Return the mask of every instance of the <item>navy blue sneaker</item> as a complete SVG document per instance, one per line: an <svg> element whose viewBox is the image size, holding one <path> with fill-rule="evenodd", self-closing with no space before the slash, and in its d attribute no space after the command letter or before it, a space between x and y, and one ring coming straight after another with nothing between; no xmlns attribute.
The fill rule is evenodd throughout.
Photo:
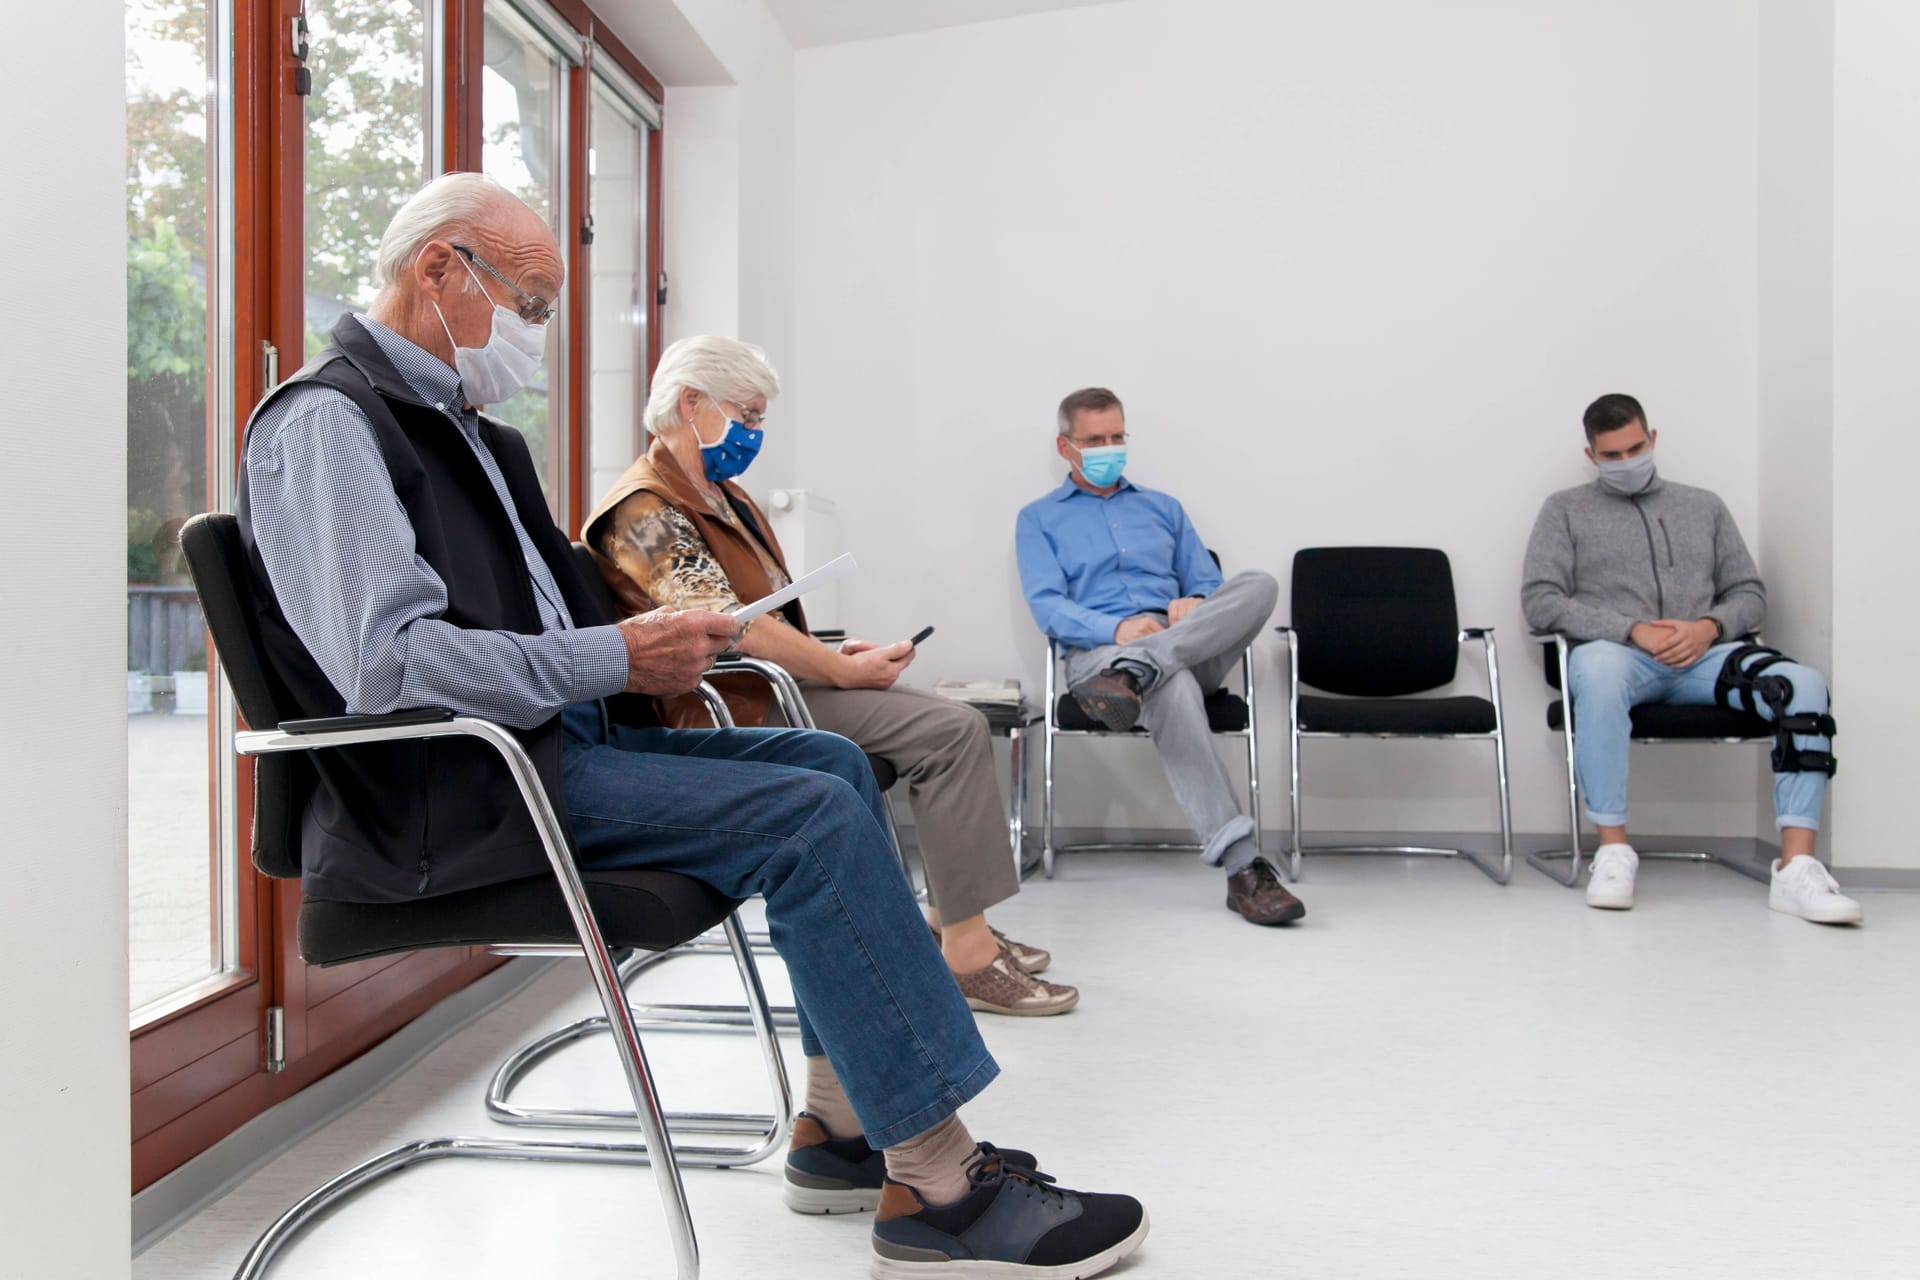
<svg viewBox="0 0 1920 1280"><path fill-rule="evenodd" d="M1003 1162L991 1149L969 1173L971 1192L952 1206L929 1207L913 1188L889 1179L885 1182L873 1229L871 1275L877 1280L1013 1280L1018 1277L1079 1280L1102 1273L1132 1253L1146 1237L1150 1226L1142 1204L1130 1196L1069 1191L1051 1185L1051 1178Z"/></svg>
<svg viewBox="0 0 1920 1280"><path fill-rule="evenodd" d="M873 1211L880 1203L885 1176L884 1154L868 1145L864 1138L833 1139L813 1116L802 1112L795 1119L784 1175L783 1200L792 1211L807 1214L835 1214ZM1033 1170L1038 1166L1034 1156L1024 1151L1002 1151L981 1143L982 1159L1000 1158L1012 1166Z"/></svg>

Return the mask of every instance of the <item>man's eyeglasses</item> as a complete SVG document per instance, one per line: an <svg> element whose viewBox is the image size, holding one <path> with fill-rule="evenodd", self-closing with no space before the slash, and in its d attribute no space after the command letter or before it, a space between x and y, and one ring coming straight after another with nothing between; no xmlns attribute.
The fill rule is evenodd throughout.
<svg viewBox="0 0 1920 1280"><path fill-rule="evenodd" d="M521 319L530 324L545 324L555 313L548 299L527 293L506 276L479 256L472 248L453 243L452 247L474 265L488 273L512 290L518 303L517 312Z"/></svg>
<svg viewBox="0 0 1920 1280"><path fill-rule="evenodd" d="M1125 444L1129 438L1128 433L1122 432L1107 436L1099 436L1082 439L1068 438L1077 448L1111 447Z"/></svg>

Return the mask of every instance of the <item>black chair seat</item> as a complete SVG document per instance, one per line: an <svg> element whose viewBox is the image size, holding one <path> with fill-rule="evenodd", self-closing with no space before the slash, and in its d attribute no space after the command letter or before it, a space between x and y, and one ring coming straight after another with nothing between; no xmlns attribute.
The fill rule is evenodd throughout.
<svg viewBox="0 0 1920 1280"><path fill-rule="evenodd" d="M576 945L580 941L553 877L541 876L407 902L369 904L309 899L302 904L298 922L300 952L310 964L335 965L372 957L440 947L541 943ZM738 905L701 880L668 871L633 869L587 873L585 879L597 922L610 949L628 947L657 952L681 944L720 924Z"/></svg>
<svg viewBox="0 0 1920 1280"><path fill-rule="evenodd" d="M1336 698L1303 694L1299 699L1299 722L1302 732L1409 735L1432 734L1491 734L1496 726L1495 708L1489 699L1469 696L1426 698Z"/></svg>
<svg viewBox="0 0 1920 1280"><path fill-rule="evenodd" d="M1217 733L1235 733L1244 731L1249 724L1245 699L1224 689L1217 689L1205 697L1205 707L1211 731ZM1104 726L1088 716L1070 693L1059 696L1056 712L1056 724L1060 730L1105 732ZM1145 728L1137 727L1132 732L1145 733Z"/></svg>
<svg viewBox="0 0 1920 1280"><path fill-rule="evenodd" d="M868 753L866 757L874 776L877 788L883 793L889 791L898 780L898 772L891 763L881 757Z"/></svg>
<svg viewBox="0 0 1920 1280"><path fill-rule="evenodd" d="M1662 704L1641 704L1630 711L1632 738L1688 739L1701 740L1727 738L1772 738L1772 726L1761 717L1716 706L1681 706ZM1558 731L1564 727L1563 704L1556 699L1547 706L1547 718L1550 729Z"/></svg>

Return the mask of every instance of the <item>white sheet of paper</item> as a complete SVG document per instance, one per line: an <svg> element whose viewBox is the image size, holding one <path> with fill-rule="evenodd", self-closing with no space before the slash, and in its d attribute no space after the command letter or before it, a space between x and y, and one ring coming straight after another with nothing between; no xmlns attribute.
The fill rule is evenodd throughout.
<svg viewBox="0 0 1920 1280"><path fill-rule="evenodd" d="M817 587L851 574L858 567L852 553L844 553L835 559L792 582L788 586L751 603L743 605L733 611L731 616L744 625L755 618L780 607Z"/></svg>

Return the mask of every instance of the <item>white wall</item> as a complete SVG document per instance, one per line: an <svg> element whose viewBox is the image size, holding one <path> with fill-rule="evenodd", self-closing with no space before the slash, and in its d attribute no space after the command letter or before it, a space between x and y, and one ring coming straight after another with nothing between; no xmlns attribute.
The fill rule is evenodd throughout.
<svg viewBox="0 0 1920 1280"><path fill-rule="evenodd" d="M0 198L0 239L9 246L10 305L0 308L0 340L9 417L0 431L0 541L13 551L0 582L0 611L12 620L5 643L7 713L0 727L0 812L6 815L8 850L0 865L0 1090L8 1103L6 1159L0 1162L0 1269L13 1276L127 1276L130 1271L127 991L126 738L120 687L124 665L125 390L124 59L119 5L30 5L13 14L6 51L0 53L0 116L16 122L47 119L48 103L60 104L54 127L13 129L6 147L6 194Z"/></svg>
<svg viewBox="0 0 1920 1280"><path fill-rule="evenodd" d="M793 52L777 22L759 0L673 0L734 83L725 86L667 87L662 213L666 264L673 283L661 323L665 341L707 332L737 335L764 347L783 376L779 429L770 432L752 478L759 491L792 485L801 397L798 372L784 354L793 350L795 273L791 236L794 215ZM647 44L641 37L634 46L645 59Z"/></svg>
<svg viewBox="0 0 1920 1280"><path fill-rule="evenodd" d="M1835 25L1833 336L1833 644L1840 759L1832 837L1836 860L1873 866L1920 868L1920 846L1912 839L1909 799L1915 727L1920 721L1920 692L1905 673L1920 621L1912 558L1916 540L1913 487L1920 470L1920 313L1920 249L1914 214L1920 203L1920 91L1912 72L1920 50L1920 7L1901 0L1840 0Z"/></svg>
<svg viewBox="0 0 1920 1280"><path fill-rule="evenodd" d="M796 482L836 497L863 571L848 589L854 626L884 636L938 623L914 676L1040 676L1041 642L1019 594L1012 550L1014 513L1063 476L1051 448L1053 405L1074 386L1109 384L1128 402L1136 480L1180 494L1230 566L1286 571L1294 548L1341 542L1433 543L1453 555L1464 625L1496 625L1504 645L1517 826L1544 832L1563 820L1563 769L1542 717L1547 695L1518 610L1521 549L1545 493L1585 479L1578 414L1596 393L1630 389L1650 406L1667 475L1717 488L1751 534L1757 509L1756 10L1743 0L1467 3L1136 1L798 53L795 357L769 342L776 359L805 369L808 396ZM1469 746L1331 743L1308 748L1308 828L1491 829L1490 761ZM1639 829L1753 834L1759 779L1742 752L1642 752L1633 800ZM1077 752L1064 770L1066 824L1174 825L1179 818L1150 752L1117 744ZM1284 714L1276 645L1260 645L1270 826L1284 825Z"/></svg>
<svg viewBox="0 0 1920 1280"><path fill-rule="evenodd" d="M1772 608L1766 626L1767 642L1824 671L1833 671L1834 494L1833 418L1834 118L1834 5L1831 0L1765 0L1760 7L1758 232L1759 346L1759 526L1753 547L1766 576ZM1762 774L1757 821L1764 832L1772 826L1772 793L1764 757L1754 765ZM1852 787L1835 794L1833 820L1839 820ZM1822 837L1830 845L1831 819Z"/></svg>

